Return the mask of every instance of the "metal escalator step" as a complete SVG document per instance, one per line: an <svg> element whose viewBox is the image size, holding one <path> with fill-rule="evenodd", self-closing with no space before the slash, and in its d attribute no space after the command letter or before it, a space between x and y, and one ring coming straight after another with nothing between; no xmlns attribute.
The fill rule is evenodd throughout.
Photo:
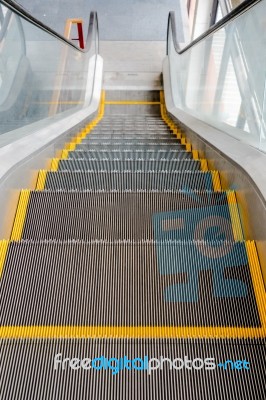
<svg viewBox="0 0 266 400"><path fill-rule="evenodd" d="M156 161L152 160L126 160L104 159L68 159L64 160L60 160L58 166L58 171L87 171L91 170L98 171L102 170L131 171L169 171L167 172L176 171L196 171L201 169L201 164L200 160L181 160L177 159L171 160L160 160Z"/></svg>
<svg viewBox="0 0 266 400"><path fill-rule="evenodd" d="M98 125L91 131L94 132L100 133L117 132L122 132L129 133L131 132L147 134L152 133L163 133L168 134L172 131L167 127L153 126L152 125L148 126L135 126L131 124L131 125L128 126L124 125L110 125L102 126Z"/></svg>
<svg viewBox="0 0 266 400"><path fill-rule="evenodd" d="M227 202L226 192L216 193L201 192L192 194L183 192L167 193L159 193L149 192L141 193L63 192L31 191L21 239L28 240L47 240L51 239L62 240L78 239L83 240L132 240L136 241L145 240L184 240L193 238L193 227L197 227L198 236L206 241L213 240L214 236L234 241L230 211ZM209 229L212 235L207 235Z"/></svg>
<svg viewBox="0 0 266 400"><path fill-rule="evenodd" d="M165 130L166 131L170 129L168 125L164 123L160 124L156 122L155 123L149 122L140 122L136 123L133 121L123 122L123 121L115 123L111 121L106 121L105 123L102 121L95 126L94 125L94 129L100 129L98 130L105 129L111 129L114 127L115 129L119 128L128 130L141 129L143 128L144 130L149 129Z"/></svg>
<svg viewBox="0 0 266 400"><path fill-rule="evenodd" d="M147 340L91 339L85 340L79 339L67 340L4 341L1 345L2 359L6 361L2 364L2 372L5 379L1 387L2 398L12 400L27 400L31 392L30 399L41 399L50 400L71 398L78 399L116 400L124 398L128 400L177 399L187 400L191 399L200 400L212 399L219 400L230 399L234 400L253 399L262 400L265 392L265 368L266 350L265 341L261 340L240 341L236 340ZM56 372L54 368L54 362L56 354L62 354L61 360L78 358L79 360L87 358L93 360L98 358L98 369L70 369L68 361L64 371L60 363ZM232 370L232 366L229 362L227 368L220 366L227 361L247 360L249 369ZM214 362L216 368L210 369L201 366L201 360ZM145 356L149 358L148 365L152 366L153 370L148 371L144 365ZM131 360L122 367L119 360ZM108 366L104 369L101 357L107 362ZM185 355L190 362L185 366ZM156 359L161 361L161 368L157 363ZM132 367L135 360L137 370ZM191 367L192 360L197 369ZM170 364L175 360L175 368ZM163 364L161 358L165 359Z"/></svg>
<svg viewBox="0 0 266 400"><path fill-rule="evenodd" d="M111 123L109 124L99 124L94 127L94 130L102 131L103 132L107 130L133 131L152 132L150 131L159 132L169 132L170 128L166 125L150 124L136 124L132 123L128 124L115 124Z"/></svg>
<svg viewBox="0 0 266 400"><path fill-rule="evenodd" d="M110 141L106 142L102 141L103 142L93 143L88 142L86 143L77 144L76 150L86 151L87 150L100 150L104 149L106 151L114 150L119 151L119 150L132 151L137 151L154 150L167 151L168 149L173 150L177 150L175 151L181 150L185 151L186 148L185 145L182 145L176 141L173 143L147 143L140 141L136 143L132 142L129 143L125 142L116 142Z"/></svg>
<svg viewBox="0 0 266 400"><path fill-rule="evenodd" d="M105 143L113 145L115 144L120 145L132 145L134 146L143 144L144 148L146 145L159 144L163 145L167 144L171 144L173 145L177 144L181 144L180 143L175 137L164 138L156 138L156 136L152 137L142 137L144 138L136 137L118 137L120 136L112 137L104 137L106 136L93 137L89 135L89 136L82 140L82 144L84 145L88 145L101 144L104 146Z"/></svg>
<svg viewBox="0 0 266 400"><path fill-rule="evenodd" d="M90 135L98 136L113 135L126 135L124 136L130 135L134 135L144 137L156 136L157 137L168 137L169 135L173 135L172 131L168 130L147 130L146 128L142 129L130 129L132 130L126 129L128 130L122 129L115 129L111 128L107 130L101 130L94 128L95 129L91 130Z"/></svg>
<svg viewBox="0 0 266 400"><path fill-rule="evenodd" d="M91 131L90 134L83 140L115 140L120 139L121 141L133 139L134 140L167 140L173 140L177 141L178 139L170 132L166 133L168 134L155 133L145 134L147 133L126 132L128 133L117 131L119 132L109 133L100 133Z"/></svg>
<svg viewBox="0 0 266 400"><path fill-rule="evenodd" d="M103 121L101 122L113 122L122 121L126 123L130 122L143 123L164 123L161 117L162 116L156 115L152 116L150 119L148 115L133 114L135 115L121 114L116 114L114 115L106 115Z"/></svg>
<svg viewBox="0 0 266 400"><path fill-rule="evenodd" d="M175 159L192 159L192 153L184 150L131 150L133 149L125 150L103 150L99 149L97 150L89 149L85 151L77 150L68 152L68 159L78 159L82 158L86 159L90 158L101 159L118 159L123 160L128 159L137 160L135 159L152 160L158 160L165 159L169 161Z"/></svg>
<svg viewBox="0 0 266 400"><path fill-rule="evenodd" d="M164 121L160 118L162 117L150 119L144 118L138 118L138 116L134 115L134 117L127 116L127 118L116 116L114 117L116 118L109 118L109 116L105 116L105 118L99 122L101 124L113 123L112 124L118 123L131 124L131 123L138 124L154 124L165 125Z"/></svg>
<svg viewBox="0 0 266 400"><path fill-rule="evenodd" d="M243 328L253 328L253 332L262 327L255 297L245 244L241 242L164 242L133 243L119 242L115 243L93 242L57 242L53 241L39 242L10 242L0 282L1 298L1 327L17 326L18 336L20 327L51 326L62 326L62 332L58 331L59 338L64 331L64 326L115 327L208 327L238 327L240 336ZM118 337L123 335L122 328Z"/></svg>
<svg viewBox="0 0 266 400"><path fill-rule="evenodd" d="M45 188L49 190L77 190L81 191L88 190L100 191L98 190L110 191L114 190L119 191L136 191L140 190L147 191L153 190L162 191L176 191L183 189L190 191L196 189L212 190L213 188L211 173L194 173L190 171L184 172L164 172L160 171L146 172L136 171L138 172L124 171L96 171L84 172L80 171L66 172L48 172L46 177Z"/></svg>

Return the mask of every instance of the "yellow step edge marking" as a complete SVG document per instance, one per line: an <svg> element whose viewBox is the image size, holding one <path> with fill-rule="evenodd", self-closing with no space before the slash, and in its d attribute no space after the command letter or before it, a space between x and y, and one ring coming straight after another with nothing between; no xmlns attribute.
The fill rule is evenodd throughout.
<svg viewBox="0 0 266 400"><path fill-rule="evenodd" d="M5 339L46 339L69 338L118 338L122 339L129 338L147 338L151 339L160 338L195 338L199 339L201 338L212 339L216 338L223 339L228 338L232 339L253 338L265 338L265 327L256 328L252 327L179 327L157 326L141 326L137 327L127 326L20 326L8 326L0 328L0 338Z"/></svg>
<svg viewBox="0 0 266 400"><path fill-rule="evenodd" d="M194 160L199 160L199 155L198 150L192 150L192 155Z"/></svg>
<svg viewBox="0 0 266 400"><path fill-rule="evenodd" d="M61 159L67 159L68 158L69 150L64 149L62 152L61 157Z"/></svg>
<svg viewBox="0 0 266 400"><path fill-rule="evenodd" d="M178 135L178 133L181 137L181 133L180 129L176 128L173 130L174 135L175 134Z"/></svg>
<svg viewBox="0 0 266 400"><path fill-rule="evenodd" d="M247 251L248 258L254 291L255 293L256 301L262 326L264 330L264 336L266 336L266 293L262 273L261 268L258 257L256 246L254 241L249 241L245 243Z"/></svg>
<svg viewBox="0 0 266 400"><path fill-rule="evenodd" d="M217 192L222 191L221 185L219 172L217 171L211 171L212 178L214 191Z"/></svg>
<svg viewBox="0 0 266 400"><path fill-rule="evenodd" d="M62 160L63 159L67 159L69 151L74 151L76 148L77 144L79 144L91 131L98 123L102 118L104 114L104 105L105 93L106 92L102 91L100 103L98 111L98 114L90 123L86 125L86 127L82 129L80 133L79 132L76 136L75 135L71 141L66 143L61 155Z"/></svg>
<svg viewBox="0 0 266 400"><path fill-rule="evenodd" d="M76 143L72 142L70 142L66 144L65 147L66 150L73 151L76 149Z"/></svg>
<svg viewBox="0 0 266 400"><path fill-rule="evenodd" d="M236 195L234 191L228 191L227 194L228 205L231 219L234 238L237 241L243 241L244 237L240 218L237 201L236 199Z"/></svg>
<svg viewBox="0 0 266 400"><path fill-rule="evenodd" d="M53 158L51 162L50 172L51 171L56 172L58 169L60 159L58 158Z"/></svg>
<svg viewBox="0 0 266 400"><path fill-rule="evenodd" d="M1 240L0 243L0 279L1 279L4 268L6 257L8 249L9 241L7 240Z"/></svg>
<svg viewBox="0 0 266 400"><path fill-rule="evenodd" d="M192 147L191 143L186 143L186 151L191 152L192 151Z"/></svg>
<svg viewBox="0 0 266 400"><path fill-rule="evenodd" d="M150 101L129 101L124 100L120 101L105 101L104 104L107 105L160 105L160 102L154 101L156 102Z"/></svg>
<svg viewBox="0 0 266 400"><path fill-rule="evenodd" d="M86 134L90 133L90 129L88 129L88 130L81 134L81 139L83 139L88 135Z"/></svg>
<svg viewBox="0 0 266 400"><path fill-rule="evenodd" d="M208 164L206 159L202 159L200 160L201 166L201 170L205 172L209 170L208 168Z"/></svg>
<svg viewBox="0 0 266 400"><path fill-rule="evenodd" d="M82 142L83 138L80 136L76 138L76 144L80 144Z"/></svg>
<svg viewBox="0 0 266 400"><path fill-rule="evenodd" d="M173 121L169 118L165 105L164 95L163 91L160 91L161 111L161 116L162 118L176 136L180 141L181 139L181 144L185 145L186 146L186 150L190 152L192 151L193 152L192 148L192 144L186 141L186 138L183 136L182 135L181 131ZM198 159L198 154L197 157L195 152L193 156L194 159Z"/></svg>
<svg viewBox="0 0 266 400"><path fill-rule="evenodd" d="M30 190L22 190L20 194L19 200L13 227L12 230L11 236L11 240L17 241L21 240L24 225L24 221L25 221L28 203L30 195Z"/></svg>
<svg viewBox="0 0 266 400"><path fill-rule="evenodd" d="M40 170L38 174L38 178L36 186L36 190L44 190L45 186L46 177L47 171L45 170Z"/></svg>

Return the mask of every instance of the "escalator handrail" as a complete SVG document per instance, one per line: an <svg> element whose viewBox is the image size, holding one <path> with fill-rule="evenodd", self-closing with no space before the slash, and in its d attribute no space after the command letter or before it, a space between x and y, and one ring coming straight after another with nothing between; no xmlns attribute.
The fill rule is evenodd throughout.
<svg viewBox="0 0 266 400"><path fill-rule="evenodd" d="M176 53L180 55L185 52L198 43L204 40L215 32L219 30L225 26L234 19L249 9L253 7L258 3L263 0L245 0L245 1L212 26L205 32L201 35L192 41L186 46L182 49L181 49L177 39L177 33L175 15L174 11L169 12L168 20L167 35L167 56L169 53L169 37L170 29L172 32L172 38L174 46Z"/></svg>
<svg viewBox="0 0 266 400"><path fill-rule="evenodd" d="M97 51L98 51L99 33L97 12L91 11L90 16L89 25L85 49L81 49L69 40L68 40L63 36L59 34L55 31L34 17L23 8L23 7L12 0L1 0L1 4L2 4L12 11L17 15L31 23L36 26L40 29L53 36L57 39L63 42L67 45L82 53L88 53L91 49L92 44L93 30L95 26L96 32Z"/></svg>

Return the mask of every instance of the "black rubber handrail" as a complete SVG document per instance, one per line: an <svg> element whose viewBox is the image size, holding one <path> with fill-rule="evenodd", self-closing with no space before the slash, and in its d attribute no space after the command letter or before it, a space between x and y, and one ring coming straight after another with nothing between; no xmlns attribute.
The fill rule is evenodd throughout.
<svg viewBox="0 0 266 400"><path fill-rule="evenodd" d="M37 19L25 10L22 6L11 0L1 0L0 4L2 4L12 11L17 15L26 20L40 29L53 36L67 45L70 46L76 50L83 53L87 53L91 50L93 33L94 25L96 29L96 33L97 51L98 51L99 34L98 23L98 19L97 12L90 12L90 18L88 32L85 49L81 49L70 41Z"/></svg>
<svg viewBox="0 0 266 400"><path fill-rule="evenodd" d="M175 12L170 12L168 17L167 38L167 56L169 53L169 34L171 28L173 42L176 53L181 54L185 52L198 43L204 40L215 32L224 27L234 19L249 9L253 7L258 3L263 0L246 0L211 27L204 33L191 42L181 50L177 38L177 34L175 16Z"/></svg>

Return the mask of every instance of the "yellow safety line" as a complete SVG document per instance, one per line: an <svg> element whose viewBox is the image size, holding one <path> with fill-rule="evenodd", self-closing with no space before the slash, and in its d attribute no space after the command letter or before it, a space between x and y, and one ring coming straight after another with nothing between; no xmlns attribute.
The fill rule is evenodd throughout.
<svg viewBox="0 0 266 400"><path fill-rule="evenodd" d="M64 150L66 149L62 150L61 160L62 159L63 160L68 158L68 156L69 150Z"/></svg>
<svg viewBox="0 0 266 400"><path fill-rule="evenodd" d="M127 326L8 326L0 328L0 338L5 339L49 339L66 338L70 339L77 338L117 338L121 339L128 338L147 338L151 339L160 338L177 338L220 339L265 338L265 327L210 327L188 327L148 326L141 326L137 327Z"/></svg>
<svg viewBox="0 0 266 400"><path fill-rule="evenodd" d="M40 170L38 176L36 187L36 190L44 190L45 186L45 184L47 172L46 170Z"/></svg>
<svg viewBox="0 0 266 400"><path fill-rule="evenodd" d="M217 192L222 191L221 183L220 180L220 176L218 171L211 171L212 178L214 191Z"/></svg>
<svg viewBox="0 0 266 400"><path fill-rule="evenodd" d="M65 149L70 151L74 151L76 147L76 143L73 141L66 143L65 148Z"/></svg>
<svg viewBox="0 0 266 400"><path fill-rule="evenodd" d="M14 222L11 235L11 240L17 241L21 240L24 224L26 216L27 208L30 195L30 190L22 190L20 194L18 205Z"/></svg>
<svg viewBox="0 0 266 400"><path fill-rule="evenodd" d="M199 154L198 150L194 150L196 149L192 150L192 155L194 160L199 160Z"/></svg>
<svg viewBox="0 0 266 400"><path fill-rule="evenodd" d="M167 113L167 112L164 99L164 95L163 91L160 91L160 100L161 108L160 106L161 113L161 117L163 120L169 127L175 135L176 135L177 139L181 140L181 144L185 145L186 146L186 150L190 152L193 151L191 143L189 143L187 142L185 137L182 137L181 131L176 125L169 117Z"/></svg>
<svg viewBox="0 0 266 400"><path fill-rule="evenodd" d="M192 151L192 147L191 143L187 142L186 145L186 151L191 152Z"/></svg>
<svg viewBox="0 0 266 400"><path fill-rule="evenodd" d="M259 313L261 323L264 329L264 334L266 334L266 293L262 273L258 257L256 246L254 241L246 241L246 246L248 258L252 280L256 301Z"/></svg>
<svg viewBox="0 0 266 400"><path fill-rule="evenodd" d="M98 113L97 117L88 124L74 137L70 140L72 141L66 143L64 149L62 150L61 159L67 159L69 151L73 151L76 149L77 143L78 145L81 141L83 139L88 135L104 116L105 95L105 93L106 92L102 91L101 99Z"/></svg>
<svg viewBox="0 0 266 400"><path fill-rule="evenodd" d="M53 158L51 162L51 164L50 171L55 172L59 169L58 168L60 160L59 158Z"/></svg>
<svg viewBox="0 0 266 400"><path fill-rule="evenodd" d="M209 171L208 170L208 164L206 159L202 159L200 160L201 166L201 170L205 172Z"/></svg>
<svg viewBox="0 0 266 400"><path fill-rule="evenodd" d="M9 241L7 240L1 240L0 243L0 278L1 278L4 268L6 257L8 249Z"/></svg>
<svg viewBox="0 0 266 400"><path fill-rule="evenodd" d="M105 101L105 105L158 105L162 104L160 102L144 101L129 101L124 100L120 101Z"/></svg>
<svg viewBox="0 0 266 400"><path fill-rule="evenodd" d="M241 222L235 192L233 191L228 191L227 194L228 205L230 214L234 238L237 241L243 241L244 237Z"/></svg>
<svg viewBox="0 0 266 400"><path fill-rule="evenodd" d="M234 192L229 192L227 196L228 200L229 209L232 222L232 226L235 240L243 240L243 233L239 214L236 199ZM165 105L164 94L161 90L160 94L161 106L161 113L163 119L169 127L173 130L177 129L174 124L168 116ZM211 171L214 191L218 192L222 190L219 172L217 171ZM199 154L198 150L192 149L191 144L187 142L186 138L181 137L181 144L185 145L187 151L192 151L193 159L195 160L199 160ZM208 171L208 165L206 159L200 159L202 171Z"/></svg>

